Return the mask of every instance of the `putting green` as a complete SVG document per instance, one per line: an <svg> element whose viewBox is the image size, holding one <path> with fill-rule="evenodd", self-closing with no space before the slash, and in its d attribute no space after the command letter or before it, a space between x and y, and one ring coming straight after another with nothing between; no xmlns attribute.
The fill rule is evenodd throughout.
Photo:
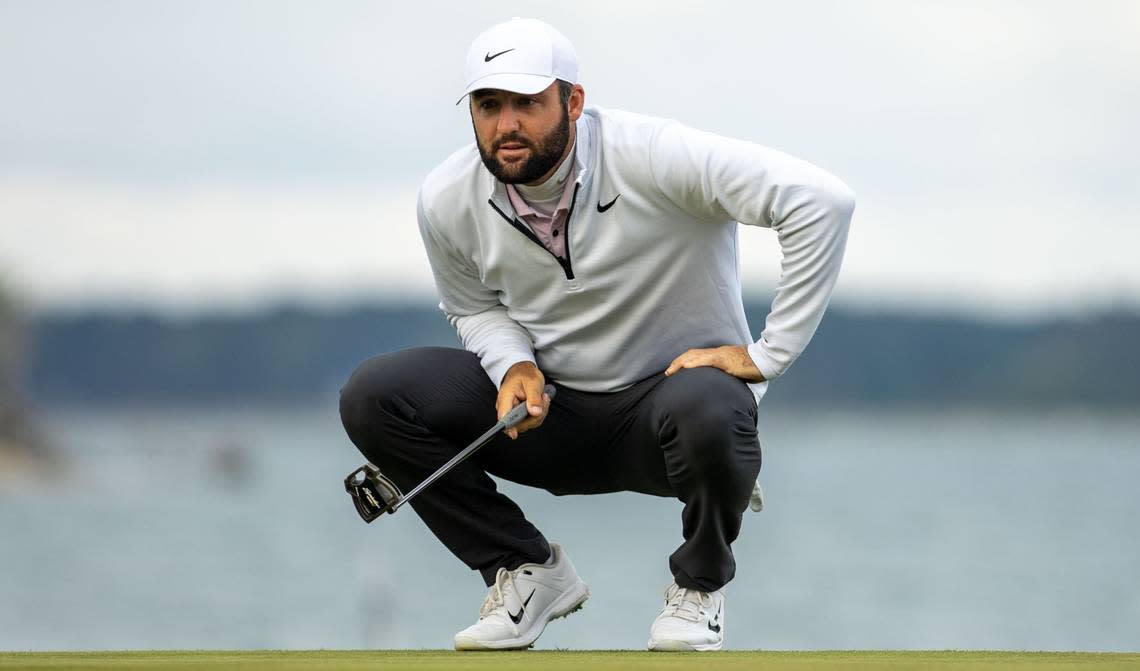
<svg viewBox="0 0 1140 671"><path fill-rule="evenodd" d="M460 653L449 651L142 651L138 652L44 653L0 653L0 669L92 669L163 670L230 669L251 670L268 669L387 669L501 671L540 669L547 671L589 671L595 669L669 670L764 669L791 669L799 671L834 669L913 669L924 670L1037 669L1140 669L1140 654L1092 653L1036 653L969 651L847 651L802 652L737 651L714 653L652 653L641 651L541 651L485 653Z"/></svg>

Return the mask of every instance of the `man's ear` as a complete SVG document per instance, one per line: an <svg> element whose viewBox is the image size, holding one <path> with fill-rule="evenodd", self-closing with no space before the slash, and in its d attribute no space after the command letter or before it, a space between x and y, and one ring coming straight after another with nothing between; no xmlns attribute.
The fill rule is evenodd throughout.
<svg viewBox="0 0 1140 671"><path fill-rule="evenodd" d="M568 112L570 121L575 122L579 119L584 110L585 94L584 88L579 84L574 84L571 93L567 102Z"/></svg>

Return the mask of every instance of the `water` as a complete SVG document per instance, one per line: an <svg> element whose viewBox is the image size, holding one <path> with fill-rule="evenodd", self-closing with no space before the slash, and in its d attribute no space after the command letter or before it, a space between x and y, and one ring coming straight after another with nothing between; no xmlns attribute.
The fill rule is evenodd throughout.
<svg viewBox="0 0 1140 671"><path fill-rule="evenodd" d="M179 411L54 412L45 417L46 430L67 458L57 478L41 481L0 480L0 650L160 648L449 648L451 634L474 621L485 590L479 578L450 556L408 508L366 527L353 512L340 480L362 460L341 433L334 407ZM739 577L727 588L726 643L729 648L958 648L1134 651L1140 649L1140 487L1140 418L1074 411L1046 414L886 411L763 414L765 512L747 514L736 550ZM548 537L563 544L594 593L584 610L547 628L538 648L642 648L668 578L667 557L679 540L679 502L633 495L557 498L543 492L503 483Z"/></svg>

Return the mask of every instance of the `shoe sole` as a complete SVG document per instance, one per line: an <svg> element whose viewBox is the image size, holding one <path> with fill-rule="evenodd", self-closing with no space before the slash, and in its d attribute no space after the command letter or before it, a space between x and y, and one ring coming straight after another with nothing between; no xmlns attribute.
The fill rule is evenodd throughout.
<svg viewBox="0 0 1140 671"><path fill-rule="evenodd" d="M675 640L665 640L657 641L650 639L646 645L649 651L670 652L716 651L723 649L723 640L708 644L691 644L683 641Z"/></svg>
<svg viewBox="0 0 1140 671"><path fill-rule="evenodd" d="M589 587L583 582L579 582L575 587L567 591L558 599L550 604L544 612L535 620L531 628L520 637L498 641L480 641L472 638L455 636L455 650L505 650L530 648L541 635L549 622L569 615L583 608L584 603L590 596Z"/></svg>

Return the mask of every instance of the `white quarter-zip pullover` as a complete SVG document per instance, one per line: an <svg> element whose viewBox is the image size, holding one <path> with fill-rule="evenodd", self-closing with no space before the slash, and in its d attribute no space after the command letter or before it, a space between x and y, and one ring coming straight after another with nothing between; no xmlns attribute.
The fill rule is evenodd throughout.
<svg viewBox="0 0 1140 671"><path fill-rule="evenodd" d="M806 347L822 318L838 276L854 204L854 194L839 179L806 162L768 148L691 129L673 121L590 106L577 122L576 181L565 233L566 257L558 260L517 217L503 185L486 170L473 143L455 153L429 174L419 191L418 222L445 314L467 349L477 354L496 387L511 364L534 361L547 378L588 393L617 391L665 369L671 360L687 349L743 344L767 381L780 376ZM764 331L754 343L745 318L740 280L737 223L775 229L783 254L780 279ZM750 385L758 400L766 390L767 382Z"/></svg>

